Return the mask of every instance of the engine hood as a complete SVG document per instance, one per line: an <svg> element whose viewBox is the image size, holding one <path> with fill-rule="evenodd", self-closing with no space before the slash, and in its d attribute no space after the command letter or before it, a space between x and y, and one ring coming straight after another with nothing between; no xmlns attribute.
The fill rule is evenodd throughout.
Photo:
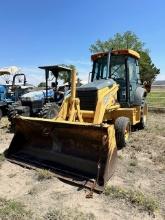
<svg viewBox="0 0 165 220"><path fill-rule="evenodd" d="M21 100L24 101L34 101L41 100L45 99L46 95L46 90L41 90L39 91L35 91L27 93L21 96ZM52 89L48 90L48 97L54 97L54 93Z"/></svg>
<svg viewBox="0 0 165 220"><path fill-rule="evenodd" d="M89 83L85 85L83 85L77 88L77 91L92 91L99 90L106 87L111 87L115 84L117 83L112 79L100 79L102 80L97 80L93 82Z"/></svg>

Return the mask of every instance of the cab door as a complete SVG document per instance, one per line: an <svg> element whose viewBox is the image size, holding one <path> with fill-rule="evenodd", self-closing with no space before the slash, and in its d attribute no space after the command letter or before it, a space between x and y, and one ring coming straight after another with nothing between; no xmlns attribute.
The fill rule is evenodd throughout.
<svg viewBox="0 0 165 220"><path fill-rule="evenodd" d="M129 82L129 90L130 104L133 104L135 99L135 95L138 82L138 77L139 73L138 70L137 59L130 57L128 59L128 66Z"/></svg>

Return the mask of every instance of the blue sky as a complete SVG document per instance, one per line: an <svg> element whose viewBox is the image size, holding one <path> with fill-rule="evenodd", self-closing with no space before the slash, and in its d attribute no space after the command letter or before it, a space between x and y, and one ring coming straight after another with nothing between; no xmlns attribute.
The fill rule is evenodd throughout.
<svg viewBox="0 0 165 220"><path fill-rule="evenodd" d="M29 81L36 84L43 79L44 75L37 67L41 65L62 63L69 64L75 64L82 79L87 79L89 71L91 70L90 55L89 49L90 45L98 39L105 40L112 36L118 32L122 33L128 30L135 32L142 41L146 43L146 47L150 49L150 55L155 65L159 68L161 72L158 79L165 79L165 16L165 0L141 0L137 1L127 0L120 0L116 1L106 0L47 0L0 0L0 67L12 66L12 65L21 67L26 74Z"/></svg>

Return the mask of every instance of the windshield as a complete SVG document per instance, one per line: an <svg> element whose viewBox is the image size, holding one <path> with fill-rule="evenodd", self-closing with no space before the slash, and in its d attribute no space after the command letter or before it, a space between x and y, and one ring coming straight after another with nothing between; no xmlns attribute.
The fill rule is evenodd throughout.
<svg viewBox="0 0 165 220"><path fill-rule="evenodd" d="M111 71L110 78L113 78L114 80L121 79L125 80L126 75L125 62L125 57L121 56L112 56L111 59Z"/></svg>
<svg viewBox="0 0 165 220"><path fill-rule="evenodd" d="M92 81L98 80L101 79L111 78L115 80L120 79L126 80L125 79L125 75L126 71L125 66L125 57L123 56L111 56L111 63L110 70L110 74L107 73L107 68L108 70L107 63L107 56L100 58L94 62L92 74Z"/></svg>

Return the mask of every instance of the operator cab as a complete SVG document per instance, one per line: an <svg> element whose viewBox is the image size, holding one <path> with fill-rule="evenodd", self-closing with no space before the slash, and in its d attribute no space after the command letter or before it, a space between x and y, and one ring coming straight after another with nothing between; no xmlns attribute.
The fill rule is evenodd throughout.
<svg viewBox="0 0 165 220"><path fill-rule="evenodd" d="M136 89L140 83L139 76L139 66L138 61L140 57L140 55L136 52L132 50L112 50L111 52L107 52L99 53L92 55L91 58L93 62L93 67L92 71L91 80L93 82L97 80L104 79L112 79L117 82L118 85L119 83L118 100L122 107L126 107L128 106L135 105L134 104Z"/></svg>
<svg viewBox="0 0 165 220"><path fill-rule="evenodd" d="M38 68L46 70L45 71L46 90L46 101L48 101L49 80L50 82L51 80L51 88L53 89L54 93L54 101L59 104L61 104L65 95L65 94L69 89L70 91L71 83L70 85L71 70L69 67L58 65L54 65L50 66L42 66ZM60 86L59 83L60 80L63 80L64 82L64 84ZM52 78L52 79L49 78L53 77Z"/></svg>

